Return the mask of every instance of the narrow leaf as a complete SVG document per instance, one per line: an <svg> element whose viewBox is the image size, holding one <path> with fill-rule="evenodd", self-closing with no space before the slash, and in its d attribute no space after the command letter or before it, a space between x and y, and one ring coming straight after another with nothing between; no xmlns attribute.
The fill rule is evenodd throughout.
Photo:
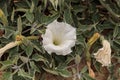
<svg viewBox="0 0 120 80"><path fill-rule="evenodd" d="M32 13L29 11L26 12L26 17L28 20L29 21L32 23L34 21L34 17L33 13Z"/></svg>
<svg viewBox="0 0 120 80"><path fill-rule="evenodd" d="M33 51L33 46L32 45L28 45L26 49L25 48L26 52L26 53L28 57L31 56L31 55Z"/></svg>
<svg viewBox="0 0 120 80"><path fill-rule="evenodd" d="M22 31L22 21L20 15L17 21L18 33L20 35Z"/></svg>

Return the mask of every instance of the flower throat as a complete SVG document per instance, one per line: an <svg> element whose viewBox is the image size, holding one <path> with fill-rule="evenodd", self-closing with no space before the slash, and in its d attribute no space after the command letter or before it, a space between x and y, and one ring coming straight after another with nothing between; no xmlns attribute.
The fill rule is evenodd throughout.
<svg viewBox="0 0 120 80"><path fill-rule="evenodd" d="M57 46L61 44L61 41L56 39L54 39L53 42L53 44Z"/></svg>

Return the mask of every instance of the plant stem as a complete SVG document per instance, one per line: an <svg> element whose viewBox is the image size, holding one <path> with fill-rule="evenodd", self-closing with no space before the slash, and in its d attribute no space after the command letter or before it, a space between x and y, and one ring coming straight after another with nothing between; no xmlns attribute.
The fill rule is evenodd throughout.
<svg viewBox="0 0 120 80"><path fill-rule="evenodd" d="M29 36L25 38L27 38L27 39L31 40L35 40L39 39L39 36Z"/></svg>
<svg viewBox="0 0 120 80"><path fill-rule="evenodd" d="M95 33L88 41L86 47L86 60L90 62L91 62L90 52L89 52L91 47L100 36L100 34L99 33Z"/></svg>
<svg viewBox="0 0 120 80"><path fill-rule="evenodd" d="M90 52L89 52L91 47L96 41L100 36L100 34L99 33L95 33L88 41L86 45L86 62L88 67L89 73L89 75L93 78L95 78L95 74L91 67L91 59Z"/></svg>

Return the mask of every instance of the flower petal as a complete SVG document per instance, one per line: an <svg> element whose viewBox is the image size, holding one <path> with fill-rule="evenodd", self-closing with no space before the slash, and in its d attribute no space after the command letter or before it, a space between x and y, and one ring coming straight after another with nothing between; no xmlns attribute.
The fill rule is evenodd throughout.
<svg viewBox="0 0 120 80"><path fill-rule="evenodd" d="M111 65L111 49L110 44L107 40L103 40L102 42L103 46L103 48L101 48L97 51L98 52L94 54L95 57L97 61L101 63L103 67L104 66L109 66L110 63Z"/></svg>
<svg viewBox="0 0 120 80"><path fill-rule="evenodd" d="M56 46L52 44L50 44L43 47L48 51L46 52L50 53L48 54L55 53L58 55L66 55L70 53L71 51L72 53L71 48L72 47L75 45L75 42L70 40L69 41L65 41L67 42L60 45L61 46Z"/></svg>
<svg viewBox="0 0 120 80"><path fill-rule="evenodd" d="M56 36L60 35L60 32L62 34L64 30L64 27L65 25L59 22L58 23L56 19L55 21L51 23L47 26L47 30L48 29L52 32L55 37L56 34Z"/></svg>
<svg viewBox="0 0 120 80"><path fill-rule="evenodd" d="M62 36L63 38L63 35L65 39L76 39L76 29L70 25L66 23L62 22L57 22L57 20L55 20L55 21L48 25L47 28L51 30L50 31L54 34L53 35L58 37L58 34L60 38Z"/></svg>
<svg viewBox="0 0 120 80"><path fill-rule="evenodd" d="M64 36L65 39L72 40L76 40L76 29L72 27L69 26L69 27L68 31L66 28L65 32L66 34Z"/></svg>
<svg viewBox="0 0 120 80"><path fill-rule="evenodd" d="M53 37L51 31L48 29L46 29L46 33L43 35L41 36L45 39L43 41L43 45L51 44L53 40Z"/></svg>

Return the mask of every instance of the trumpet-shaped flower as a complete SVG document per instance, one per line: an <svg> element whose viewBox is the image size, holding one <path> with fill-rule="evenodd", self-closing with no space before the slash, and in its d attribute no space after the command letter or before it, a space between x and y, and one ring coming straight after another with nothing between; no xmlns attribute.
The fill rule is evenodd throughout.
<svg viewBox="0 0 120 80"><path fill-rule="evenodd" d="M44 35L42 35L43 40L42 43L43 41L43 46L45 49L49 54L54 53L56 53L58 55L66 55L71 53L72 52L71 48L75 45L76 37L76 29L70 25L66 23L62 22L57 22L57 20L54 21L48 25L46 31Z"/></svg>
<svg viewBox="0 0 120 80"><path fill-rule="evenodd" d="M109 66L110 63L111 65L111 49L110 44L107 40L103 40L102 43L103 47L98 50L97 53L94 54L96 59L96 60L102 64L102 66Z"/></svg>

